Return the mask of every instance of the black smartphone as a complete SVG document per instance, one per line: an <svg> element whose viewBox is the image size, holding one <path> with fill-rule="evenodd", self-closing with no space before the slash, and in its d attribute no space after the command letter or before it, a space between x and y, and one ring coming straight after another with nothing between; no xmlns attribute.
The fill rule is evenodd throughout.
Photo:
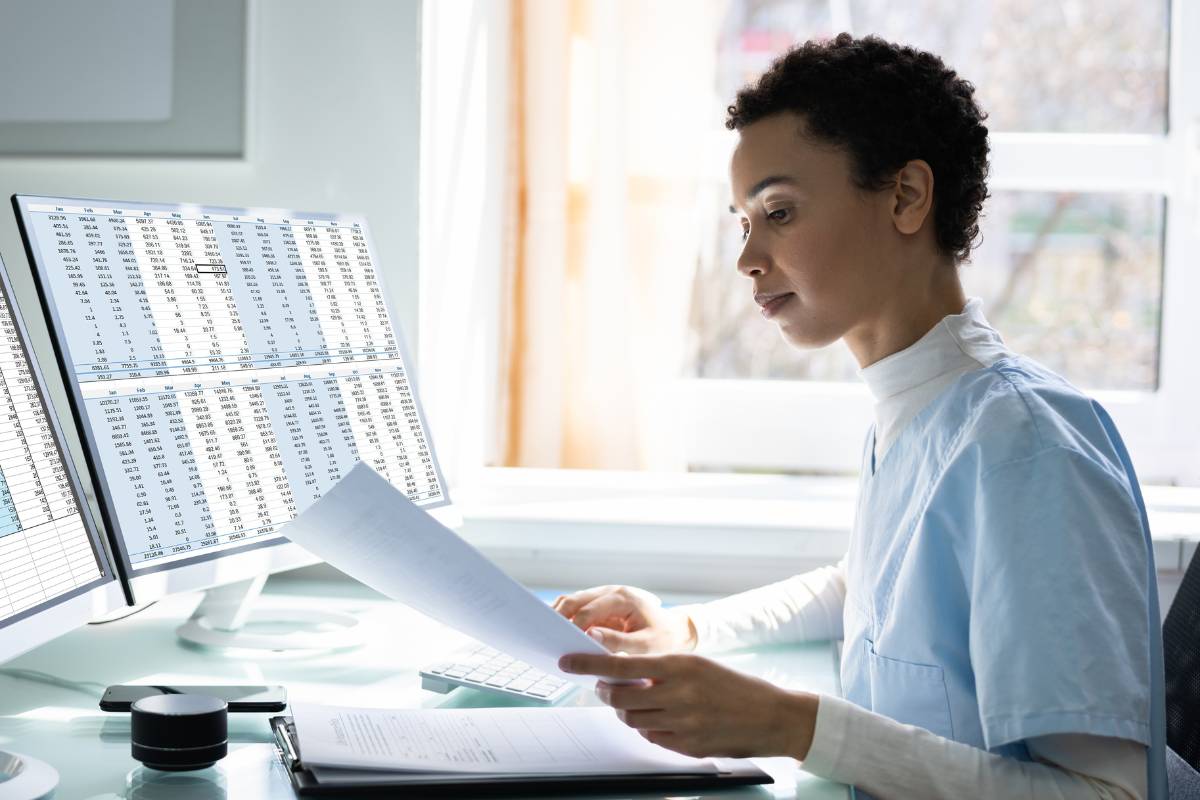
<svg viewBox="0 0 1200 800"><path fill-rule="evenodd" d="M287 702L285 687L279 686L249 685L244 686L232 685L114 685L108 687L98 705L103 711L128 712L133 702L144 697L161 694L199 694L212 696L227 700L229 712L276 712L285 710Z"/></svg>

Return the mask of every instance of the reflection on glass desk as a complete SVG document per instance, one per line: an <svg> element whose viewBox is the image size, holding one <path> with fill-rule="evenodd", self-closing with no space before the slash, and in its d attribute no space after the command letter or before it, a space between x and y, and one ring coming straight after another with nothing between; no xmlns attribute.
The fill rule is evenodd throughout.
<svg viewBox="0 0 1200 800"><path fill-rule="evenodd" d="M274 751L266 714L229 715L230 755L209 769L190 773L164 773L144 768L130 756L128 715L100 712L97 703L106 685L121 683L257 683L286 685L290 699L363 706L446 707L495 706L498 700L478 692L457 691L446 697L420 689L419 668L462 647L469 639L350 581L303 581L286 577L269 580L261 605L294 608L317 606L356 614L370 627L369 645L356 651L302 656L220 653L185 646L175 635L175 628L189 615L200 594L173 596L126 619L79 629L0 667L0 748L22 752L52 764L61 776L56 798L98 800L169 798L176 800L266 800L296 797ZM729 653L717 657L724 663L787 687L835 693L834 661L830 644L820 644ZM758 763L775 778L776 784L714 793L722 798L791 799L848 798L847 788L817 779L797 769L793 760L761 759ZM13 670L34 670L76 683L70 686L12 677ZM597 705L594 693L579 690L564 704Z"/></svg>

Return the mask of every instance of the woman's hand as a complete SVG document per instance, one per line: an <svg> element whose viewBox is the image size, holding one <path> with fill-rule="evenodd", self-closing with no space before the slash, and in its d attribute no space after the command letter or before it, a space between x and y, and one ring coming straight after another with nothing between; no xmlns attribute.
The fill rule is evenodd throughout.
<svg viewBox="0 0 1200 800"><path fill-rule="evenodd" d="M698 757L745 757L788 756L803 760L811 745L818 703L816 694L788 691L763 680L732 670L708 659L690 654L635 656L574 654L562 657L558 665L566 672L626 680L643 679L641 684L614 684L601 680L595 690L602 701L616 709L619 717L651 742L683 754Z"/></svg>
<svg viewBox="0 0 1200 800"><path fill-rule="evenodd" d="M644 590L627 586L607 585L592 588L557 598L552 607L613 652L644 653L686 651L694 649L696 642L695 630L688 615L677 611L663 608L658 597Z"/></svg>

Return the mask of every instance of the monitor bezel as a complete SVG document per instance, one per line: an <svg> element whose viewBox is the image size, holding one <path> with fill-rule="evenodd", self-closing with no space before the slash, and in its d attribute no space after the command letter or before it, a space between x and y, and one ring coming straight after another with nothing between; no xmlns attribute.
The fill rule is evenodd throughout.
<svg viewBox="0 0 1200 800"><path fill-rule="evenodd" d="M59 370L66 387L73 418L81 437L86 461L117 569L131 602L141 603L181 591L193 591L254 578L260 575L320 563L318 559L280 534L275 538L187 558L137 569L132 566L116 516L93 432L87 421L81 389L74 375L65 332L51 296L42 261L36 257L35 239L27 221L25 204L40 202L61 206L66 202L105 207L226 214L253 218L278 215L306 220L335 220L362 225L372 263L379 264L367 221L362 215L327 212L310 212L274 207L234 207L187 202L174 203L23 194L17 193L11 197L29 265L48 326ZM426 433L434 468L443 492L443 500L421 507L452 523L457 518L436 451L427 418L421 402L417 378L398 317L388 295L382 268L375 275L382 289L385 307L396 331L400 353L406 367L418 417Z"/></svg>
<svg viewBox="0 0 1200 800"><path fill-rule="evenodd" d="M130 601L107 547L107 539L99 529L84 496L80 480L66 444L65 436L51 404L47 386L30 341L28 331L16 300L5 262L0 256L0 293L8 307L22 352L29 367L41 408L51 430L58 455L64 466L75 503L101 574L90 582L16 613L0 621L0 664L117 608L127 606Z"/></svg>

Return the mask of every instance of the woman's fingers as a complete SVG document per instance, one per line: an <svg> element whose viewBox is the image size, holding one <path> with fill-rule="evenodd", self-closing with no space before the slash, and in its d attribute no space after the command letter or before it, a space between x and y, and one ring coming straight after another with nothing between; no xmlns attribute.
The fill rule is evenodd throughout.
<svg viewBox="0 0 1200 800"><path fill-rule="evenodd" d="M606 593L592 600L580 608L572 615L571 620L577 627L585 630L594 625L599 625L616 630L624 630L625 622L636 608L628 597L619 593Z"/></svg>
<svg viewBox="0 0 1200 800"><path fill-rule="evenodd" d="M676 711L657 709L653 710L618 710L617 715L626 725L641 730L671 732L675 731L680 722L680 714Z"/></svg>
<svg viewBox="0 0 1200 800"><path fill-rule="evenodd" d="M565 671L610 676L596 683L596 693L603 702L614 708L620 719L650 741L685 755L742 757L806 751L806 746L796 749L796 724L809 731L815 723L817 704L815 695L807 698L696 655L628 656L574 654L559 661ZM639 685L628 685L622 681L628 678L652 679Z"/></svg>
<svg viewBox="0 0 1200 800"><path fill-rule="evenodd" d="M653 649L653 635L648 629L642 629L627 633L600 625L593 625L586 632L611 652L617 653L622 652L633 655L650 653Z"/></svg>
<svg viewBox="0 0 1200 800"><path fill-rule="evenodd" d="M623 710L661 710L671 707L675 704L672 693L668 684L635 685L631 684L612 684L601 680L597 682L595 691L600 700L614 709Z"/></svg>
<svg viewBox="0 0 1200 800"><path fill-rule="evenodd" d="M623 679L632 679L643 678L660 680L672 674L679 663L679 656L665 655L624 655L577 653L563 656L559 659L558 667L565 672Z"/></svg>
<svg viewBox="0 0 1200 800"><path fill-rule="evenodd" d="M611 591L615 586L605 585L579 591L570 595L560 596L555 600L552 606L554 610L569 619L575 615L578 610L598 597Z"/></svg>

